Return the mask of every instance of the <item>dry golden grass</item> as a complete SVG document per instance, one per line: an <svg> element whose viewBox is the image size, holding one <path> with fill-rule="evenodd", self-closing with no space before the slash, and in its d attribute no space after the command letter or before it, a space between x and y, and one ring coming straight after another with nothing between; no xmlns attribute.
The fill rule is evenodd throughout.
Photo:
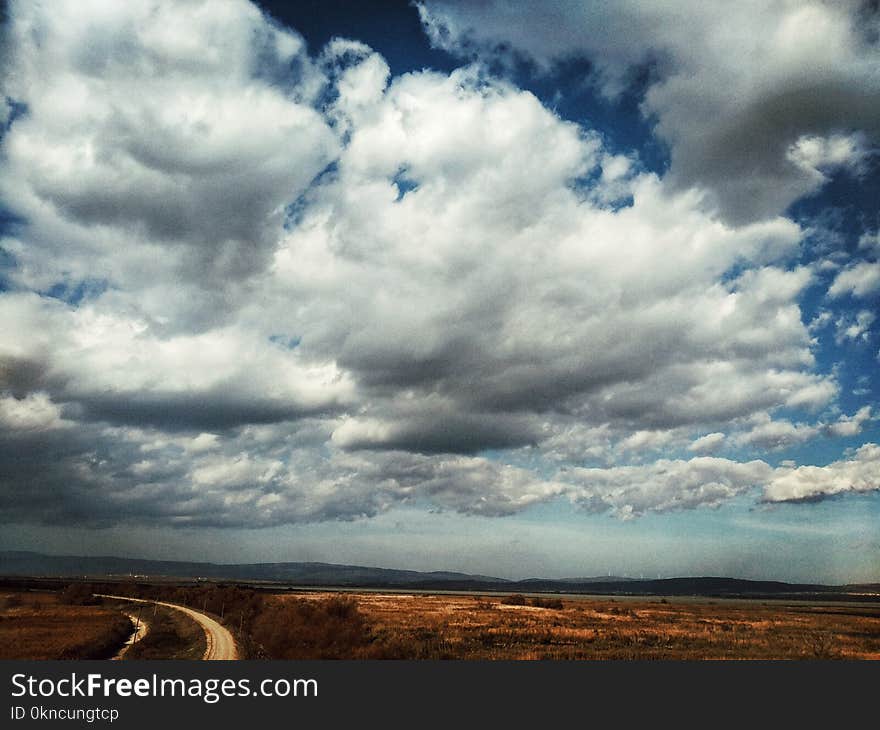
<svg viewBox="0 0 880 730"><path fill-rule="evenodd" d="M112 656L130 634L132 627L130 619L118 611L98 606L65 605L59 602L57 594L2 592L0 596L0 659L74 659L105 658Z"/></svg>
<svg viewBox="0 0 880 730"><path fill-rule="evenodd" d="M661 600L563 599L561 610L530 605L505 605L500 597L350 593L372 630L373 644L366 656L382 658L479 659L880 659L880 606L816 605L789 605L779 602L681 602ZM287 598L325 599L334 594L313 592Z"/></svg>

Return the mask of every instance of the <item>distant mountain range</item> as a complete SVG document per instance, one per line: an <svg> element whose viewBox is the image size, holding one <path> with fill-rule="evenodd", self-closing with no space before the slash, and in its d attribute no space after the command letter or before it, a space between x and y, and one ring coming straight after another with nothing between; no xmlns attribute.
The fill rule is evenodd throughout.
<svg viewBox="0 0 880 730"><path fill-rule="evenodd" d="M534 578L516 581L495 577L452 572L426 572L311 562L232 564L149 560L103 556L60 556L21 551L0 551L0 577L51 577L103 579L142 578L254 582L306 587L345 587L469 591L537 592L639 595L765 596L803 594L866 594L880 598L880 584L833 586L818 584L795 584L776 581L758 581L718 577L690 577L644 580L614 576L561 579Z"/></svg>
<svg viewBox="0 0 880 730"><path fill-rule="evenodd" d="M59 577L128 577L132 576L243 581L263 581L310 585L381 585L394 586L429 581L445 582L472 581L504 583L504 579L453 572L425 572L310 562L263 563L245 564L221 564L197 562L163 561L103 556L60 556L21 551L0 551L0 575Z"/></svg>

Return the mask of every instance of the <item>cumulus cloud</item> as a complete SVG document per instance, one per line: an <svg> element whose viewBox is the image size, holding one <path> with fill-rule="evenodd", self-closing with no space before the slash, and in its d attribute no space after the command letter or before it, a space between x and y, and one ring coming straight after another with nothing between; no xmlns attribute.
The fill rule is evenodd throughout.
<svg viewBox="0 0 880 730"><path fill-rule="evenodd" d="M863 427L869 420L874 420L873 409L871 406L863 406L854 414L850 416L845 415L841 415L837 421L826 425L822 427L824 432L828 435L839 437L851 437L860 434Z"/></svg>
<svg viewBox="0 0 880 730"><path fill-rule="evenodd" d="M764 482L773 470L765 463L758 460L744 463L713 457L703 456L685 460L672 460L662 459L650 465L584 469L572 469L568 476L576 486L570 493L571 499L577 504L592 511L610 511L624 519L635 517L647 511L663 512L705 506L716 506Z"/></svg>
<svg viewBox="0 0 880 730"><path fill-rule="evenodd" d="M42 432L52 430L73 424L64 420L60 408L49 399L45 393L30 393L24 397L18 398L11 396L0 397L0 429L25 433Z"/></svg>
<svg viewBox="0 0 880 730"><path fill-rule="evenodd" d="M8 293L0 298L0 318L9 324L0 346L0 386L21 397L32 391L50 393L53 401L69 406L71 413L88 420L157 425L167 428L223 428L251 422L276 422L310 414L338 410L354 397L351 380L330 363L321 366L302 361L297 354L279 350L241 326L227 327L195 335L157 336L145 322L108 311L106 306L85 305L77 308L30 293Z"/></svg>
<svg viewBox="0 0 880 730"><path fill-rule="evenodd" d="M401 452L354 454L333 450L329 456L321 454L319 447L327 437L327 424L313 420L294 424L249 426L219 438L212 434L173 435L151 428L86 425L62 435L46 428L45 419L27 431L12 419L22 419L4 400L0 432L0 470L5 475L0 490L0 517L7 521L39 519L46 522L97 525L128 523L188 526L255 527L336 519L347 520L373 516L393 507L408 503L464 513L492 516L508 515L563 493L563 485L539 478L530 471L477 457L448 455L437 457Z"/></svg>
<svg viewBox="0 0 880 730"><path fill-rule="evenodd" d="M860 341L864 342L870 339L870 328L875 320L875 314L868 310L862 310L852 315L843 315L835 322L836 328L835 340L840 344L846 341Z"/></svg>
<svg viewBox="0 0 880 730"><path fill-rule="evenodd" d="M851 295L855 297L865 297L871 295L880 290L880 262L871 262L865 261L850 265L838 273L829 288L828 295L832 298L839 298L846 295Z"/></svg>
<svg viewBox="0 0 880 730"><path fill-rule="evenodd" d="M872 443L868 443L858 448L852 458L833 462L825 466L802 466L795 468L778 468L764 490L764 499L769 502L807 501L820 499L848 492L866 492L880 489L880 446Z"/></svg>
<svg viewBox="0 0 880 730"><path fill-rule="evenodd" d="M725 434L720 432L714 432L700 437L693 441L688 447L689 451L700 453L712 453L718 450L723 444L726 438Z"/></svg>
<svg viewBox="0 0 880 730"><path fill-rule="evenodd" d="M452 412L475 450L499 445L487 414L507 413L511 423L532 412L561 411L586 414L595 425L609 419L660 427L724 417L764 402L822 403L834 395L834 384L801 370L810 364L809 340L794 300L810 279L809 271L762 267L723 286L718 275L743 256L761 263L791 252L800 230L784 219L733 229L703 214L690 194L668 195L656 177L645 173L630 180L633 206L615 211L582 196L568 182L602 163L597 138L549 113L534 97L468 68L448 76L426 72L395 79L370 113L350 123L350 143L341 156L336 175L314 191L297 227L284 238L274 260L280 287L311 303L308 319L292 325L314 349L337 359L371 393L387 396L373 403L374 419L356 419L335 437L339 445L412 444L431 421L438 432ZM509 436L510 446L533 439L536 426L524 419ZM735 393L710 386L715 379L734 384ZM623 257L618 241L627 241Z"/></svg>
<svg viewBox="0 0 880 730"><path fill-rule="evenodd" d="M821 434L825 422L806 423L836 404L838 380L816 367L814 335L804 323L799 300L817 278L816 267L793 265L805 232L783 216L735 223L712 212L702 189L673 185L608 147L596 130L563 119L534 96L473 63L448 74L427 70L392 77L386 60L359 41L337 39L310 55L296 32L279 27L244 0L203 3L13 3L4 91L24 109L2 137L1 194L21 223L4 231L9 283L0 295L0 511L5 519L104 524L135 521L188 525L258 526L371 516L404 503L475 514L503 516L558 497L621 516L716 504L767 483L771 467L705 456L735 441L727 425L753 428L743 445L763 449ZM798 148L815 170L854 160L857 148L830 139ZM846 436L869 418L860 412L826 427ZM781 409L801 410L805 422L787 425L774 414ZM689 460L655 459L660 450L701 454Z"/></svg>
<svg viewBox="0 0 880 730"><path fill-rule="evenodd" d="M823 168L846 166L858 173L870 148L876 147L880 130L880 66L876 44L880 16L871 5L859 2L766 2L758 0L714 6L692 0L602 3L561 0L550 4L493 1L476 3L459 0L424 0L419 6L424 26L433 44L464 56L496 56L511 52L527 55L547 72L559 61L584 56L593 64L592 78L604 94L614 97L650 68L641 111L656 122L657 133L671 146L672 178L682 184L708 187L730 220L745 221L774 215L824 182Z"/></svg>
<svg viewBox="0 0 880 730"><path fill-rule="evenodd" d="M785 419L774 420L766 413L756 418L757 423L748 431L737 436L736 441L739 445L748 446L756 446L763 449L781 449L796 444L811 440L819 433L818 427L805 423L794 424Z"/></svg>
<svg viewBox="0 0 880 730"><path fill-rule="evenodd" d="M255 6L238 0L186 3L134 1L123 5L95 0L86 3L14 4L6 30L8 64L4 77L4 93L24 110L3 138L4 168L0 190L9 207L29 222L28 241L5 243L17 259L16 279L24 286L45 289L66 280L105 279L130 294L129 303L172 328L202 328L213 323L247 292L247 283L267 265L283 221L284 209L337 154L336 137L312 104L323 82L298 35L270 24Z"/></svg>
<svg viewBox="0 0 880 730"><path fill-rule="evenodd" d="M844 167L858 175L865 171L866 162L871 153L862 134L857 133L848 135L834 134L827 137L804 135L791 145L788 151L788 157L805 171L814 173L817 177L817 182L824 182L825 172Z"/></svg>
<svg viewBox="0 0 880 730"><path fill-rule="evenodd" d="M819 421L815 423L795 423L783 418L775 419L766 413L757 414L750 419L750 429L739 433L732 439L737 445L747 447L756 447L763 450L779 450L810 441L821 435L827 437L850 437L860 434L865 423L872 419L872 406L864 406L852 415L841 414L836 421L828 422Z"/></svg>

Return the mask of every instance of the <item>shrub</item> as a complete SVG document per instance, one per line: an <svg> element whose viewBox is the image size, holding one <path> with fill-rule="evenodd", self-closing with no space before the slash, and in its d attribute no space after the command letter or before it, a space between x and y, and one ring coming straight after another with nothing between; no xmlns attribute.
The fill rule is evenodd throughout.
<svg viewBox="0 0 880 730"><path fill-rule="evenodd" d="M518 594L514 594L505 597L501 599L500 603L504 605L521 606L525 606L527 602L525 596Z"/></svg>
<svg viewBox="0 0 880 730"><path fill-rule="evenodd" d="M323 600L285 599L266 601L262 611L253 619L251 635L266 657L274 659L351 659L363 654L372 642L372 636L367 623L353 599L335 597Z"/></svg>
<svg viewBox="0 0 880 730"><path fill-rule="evenodd" d="M565 607L561 599L557 598L545 598L537 597L532 600L532 606L540 608L561 610Z"/></svg>
<svg viewBox="0 0 880 730"><path fill-rule="evenodd" d="M94 588L91 584L83 583L71 583L60 592L58 597L59 603L69 605L97 605L100 599L94 596Z"/></svg>

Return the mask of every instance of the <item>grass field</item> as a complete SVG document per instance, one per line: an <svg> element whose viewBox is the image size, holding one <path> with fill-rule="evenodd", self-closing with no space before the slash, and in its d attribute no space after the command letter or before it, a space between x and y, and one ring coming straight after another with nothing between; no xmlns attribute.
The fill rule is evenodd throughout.
<svg viewBox="0 0 880 730"><path fill-rule="evenodd" d="M116 610L95 605L71 605L60 602L58 593L14 592L1 592L0 597L0 659L101 659L113 656L132 631L133 627L129 618Z"/></svg>
<svg viewBox="0 0 880 730"><path fill-rule="evenodd" d="M373 636L369 646L358 649L361 656L377 658L463 659L880 659L880 606L814 605L792 605L779 602L676 601L672 598L617 601L610 599L544 599L545 603L563 607L545 608L532 605L542 599L435 595L411 595L350 593ZM288 601L306 600L323 601L336 594L316 592L281 598Z"/></svg>
<svg viewBox="0 0 880 730"><path fill-rule="evenodd" d="M146 584L114 585L115 591L170 601L212 613L236 633L242 657L272 659L469 659L473 660L694 659L880 659L880 604L674 598L406 594L358 591L311 591L277 594L234 586L174 586ZM121 612L132 611L132 604L106 601L104 605L81 605L80 601L94 601L95 585L71 584L56 592L0 591L0 658L106 658L114 655L132 629L131 620ZM200 659L205 651L205 635L196 623L180 612L145 603L142 618L150 627L145 637L125 652L124 659Z"/></svg>

